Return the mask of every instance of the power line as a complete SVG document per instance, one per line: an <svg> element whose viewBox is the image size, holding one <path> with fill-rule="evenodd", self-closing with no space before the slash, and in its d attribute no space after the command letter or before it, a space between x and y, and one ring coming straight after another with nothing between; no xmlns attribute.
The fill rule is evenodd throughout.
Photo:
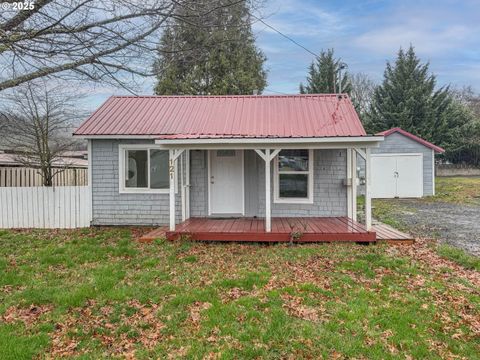
<svg viewBox="0 0 480 360"><path fill-rule="evenodd" d="M265 91L282 95L291 95L289 94L277 91L267 88L265 88Z"/></svg>
<svg viewBox="0 0 480 360"><path fill-rule="evenodd" d="M319 55L315 53L289 36L283 33L282 32L271 25L267 23L263 20L252 14L250 15L255 18L255 19L263 24L277 33L290 41L304 50L317 58L319 57Z"/></svg>

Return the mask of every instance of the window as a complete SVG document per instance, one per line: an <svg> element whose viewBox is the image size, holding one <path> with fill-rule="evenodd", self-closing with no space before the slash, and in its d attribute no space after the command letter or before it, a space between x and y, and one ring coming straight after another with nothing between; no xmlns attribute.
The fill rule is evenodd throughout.
<svg viewBox="0 0 480 360"><path fill-rule="evenodd" d="M168 193L169 189L169 154L168 150L138 146L133 147L129 146L120 146L120 184L120 192L149 192Z"/></svg>
<svg viewBox="0 0 480 360"><path fill-rule="evenodd" d="M313 150L304 150L282 150L276 158L274 163L275 169L275 192L274 201L277 203L313 203Z"/></svg>

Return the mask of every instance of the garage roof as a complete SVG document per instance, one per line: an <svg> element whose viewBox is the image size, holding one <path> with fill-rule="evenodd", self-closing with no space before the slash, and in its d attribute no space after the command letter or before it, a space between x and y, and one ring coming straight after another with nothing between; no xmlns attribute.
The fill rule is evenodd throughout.
<svg viewBox="0 0 480 360"><path fill-rule="evenodd" d="M444 153L445 151L444 149L429 142L417 136L398 127L397 127L381 132L377 133L377 135L381 135L385 137L386 137L394 133L399 133L425 146L432 149L436 152L440 153Z"/></svg>
<svg viewBox="0 0 480 360"><path fill-rule="evenodd" d="M367 136L349 96L342 94L319 94L303 95L233 96L115 96L110 98L97 110L75 131L74 135L88 137L117 136L152 136L158 139L245 138L287 138Z"/></svg>

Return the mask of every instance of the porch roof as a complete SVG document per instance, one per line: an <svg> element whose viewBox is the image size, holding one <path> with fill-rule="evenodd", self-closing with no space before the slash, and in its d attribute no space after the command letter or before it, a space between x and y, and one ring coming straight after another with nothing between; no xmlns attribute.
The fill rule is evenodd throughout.
<svg viewBox="0 0 480 360"><path fill-rule="evenodd" d="M74 135L83 137L138 138L147 137L161 140L212 139L260 139L307 138L363 137L367 136L353 105L348 96L344 94L300 94L302 95L270 96L142 96L138 97L130 96L111 97L76 130Z"/></svg>

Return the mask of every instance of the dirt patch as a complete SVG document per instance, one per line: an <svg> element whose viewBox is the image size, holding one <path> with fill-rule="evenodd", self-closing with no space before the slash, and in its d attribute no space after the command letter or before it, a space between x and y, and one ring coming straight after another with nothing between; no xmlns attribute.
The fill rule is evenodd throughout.
<svg viewBox="0 0 480 360"><path fill-rule="evenodd" d="M461 248L473 255L480 256L480 205L455 204L439 202L426 202L421 200L411 199L394 199L390 200L381 200L391 202L398 210L396 214L401 222L405 223L412 233L417 236L437 238L440 242L449 244L453 246Z"/></svg>

